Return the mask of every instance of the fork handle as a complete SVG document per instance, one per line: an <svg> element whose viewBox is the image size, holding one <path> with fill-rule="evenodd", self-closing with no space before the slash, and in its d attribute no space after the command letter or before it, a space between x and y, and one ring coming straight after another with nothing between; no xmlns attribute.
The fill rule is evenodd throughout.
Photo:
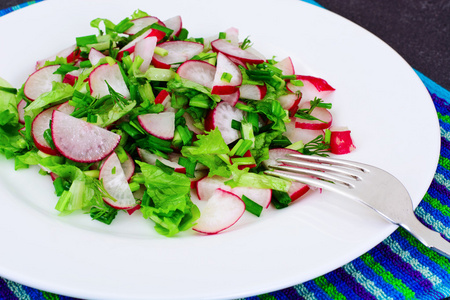
<svg viewBox="0 0 450 300"><path fill-rule="evenodd" d="M401 226L409 232L414 236L421 242L426 246L447 257L450 258L450 243L441 236L441 234L427 227L422 223L418 220L414 214L403 222L399 224Z"/></svg>

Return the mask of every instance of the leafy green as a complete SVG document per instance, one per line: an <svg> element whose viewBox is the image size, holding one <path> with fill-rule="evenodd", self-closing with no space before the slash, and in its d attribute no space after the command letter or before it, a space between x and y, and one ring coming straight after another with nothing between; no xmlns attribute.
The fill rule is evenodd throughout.
<svg viewBox="0 0 450 300"><path fill-rule="evenodd" d="M148 195L151 200L148 206L143 204L141 210L144 217L150 219L155 222L155 230L161 234L167 236L172 236L181 231L184 231L192 227L200 215L198 208L194 205L190 199L190 180L186 175L175 172L169 174L159 167L142 162L137 161L144 177Z"/></svg>
<svg viewBox="0 0 450 300"><path fill-rule="evenodd" d="M48 92L42 94L34 101L28 105L25 109L25 114L30 115L33 117L37 115L41 111L45 108L49 106L59 104L71 99L74 91L74 89L71 85L64 83L56 82L52 82L52 91Z"/></svg>

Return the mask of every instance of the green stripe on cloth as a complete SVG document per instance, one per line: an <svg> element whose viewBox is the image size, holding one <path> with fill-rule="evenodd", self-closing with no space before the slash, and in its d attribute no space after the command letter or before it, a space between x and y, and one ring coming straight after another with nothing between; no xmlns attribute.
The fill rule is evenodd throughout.
<svg viewBox="0 0 450 300"><path fill-rule="evenodd" d="M0 10L0 17L12 12L21 8L23 8L29 6L29 5L37 3L42 1L44 0L33 0L35 1L31 1L20 4L12 7Z"/></svg>

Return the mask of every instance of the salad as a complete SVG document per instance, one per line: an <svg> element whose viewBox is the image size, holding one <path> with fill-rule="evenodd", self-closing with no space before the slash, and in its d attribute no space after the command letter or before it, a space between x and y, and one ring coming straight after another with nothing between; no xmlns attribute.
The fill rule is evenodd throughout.
<svg viewBox="0 0 450 300"><path fill-rule="evenodd" d="M73 45L48 58L37 61L35 70L20 87L14 88L0 77L0 151L7 159L14 159L16 170L39 165L39 173L52 179L56 195L55 208L62 216L81 210L95 220L111 225L117 214L140 214L154 224L155 231L166 236L171 236L190 229L203 234L216 234L235 224L245 212L259 216L271 205L281 210L311 190L307 185L266 175L263 170L288 153L311 155L346 154L355 149L348 128L332 126L331 104L326 99L335 90L324 79L296 73L291 58L265 57L255 49L250 38L240 39L238 29L231 28L207 38L190 37L179 15L163 21L138 9L133 14L117 23L103 18L93 19L90 25L97 30L96 34L76 37ZM191 197L194 193L206 203L201 212Z"/></svg>

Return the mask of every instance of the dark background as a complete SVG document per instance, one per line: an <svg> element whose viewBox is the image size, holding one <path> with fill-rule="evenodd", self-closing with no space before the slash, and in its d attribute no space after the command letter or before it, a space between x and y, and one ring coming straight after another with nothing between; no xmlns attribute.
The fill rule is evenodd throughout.
<svg viewBox="0 0 450 300"><path fill-rule="evenodd" d="M419 71L446 89L450 91L450 0L315 0L329 10L338 14L350 20L371 32L387 43L395 50L415 69ZM10 7L27 1L19 0L0 0L0 9Z"/></svg>

